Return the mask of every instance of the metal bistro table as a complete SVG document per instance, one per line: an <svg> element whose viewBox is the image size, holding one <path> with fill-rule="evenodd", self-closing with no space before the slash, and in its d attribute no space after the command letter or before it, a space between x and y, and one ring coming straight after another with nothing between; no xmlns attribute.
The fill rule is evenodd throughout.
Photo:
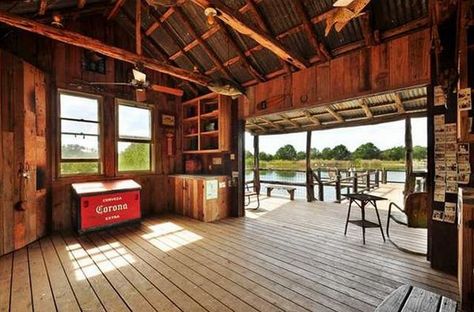
<svg viewBox="0 0 474 312"><path fill-rule="evenodd" d="M348 222L356 225L362 227L363 240L363 244L365 244L365 228L372 228L379 227L384 241L385 243L385 239L379 214L377 207L377 201L388 200L385 198L367 194L351 194L343 195L349 199L349 204L347 218L345 226L344 236L347 232ZM365 209L368 204L371 204L375 209L378 221L379 224L365 220ZM354 203L361 208L362 220L350 220L350 216L352 203Z"/></svg>

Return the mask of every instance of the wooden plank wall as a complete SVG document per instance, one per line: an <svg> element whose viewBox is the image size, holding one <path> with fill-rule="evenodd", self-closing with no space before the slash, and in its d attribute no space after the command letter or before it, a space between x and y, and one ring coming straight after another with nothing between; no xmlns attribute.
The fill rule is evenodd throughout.
<svg viewBox="0 0 474 312"><path fill-rule="evenodd" d="M71 183L126 178L132 178L142 185L142 215L167 211L168 194L167 189L167 175L180 170L182 163L180 145L174 142L173 155L168 156L165 134L172 134L175 138L179 138L178 129L162 128L160 121L161 113L177 114L176 108L181 102L180 98L149 92L147 103L153 105L155 141L153 145L155 157L154 162L154 172L148 174L119 176L116 172L115 113L115 99L124 99L133 100L135 96L133 89L127 88L105 88L101 91L78 86L77 81L102 81L106 82L130 80L132 65L107 58L105 75L83 71L82 64L83 50L21 31L15 30L0 44L0 49L6 49L35 65L50 74L47 108L51 112L44 117L50 130L47 142L57 142L57 88L103 96L103 137L105 156L103 161L104 175L100 177L77 177L59 178L56 171L57 146L53 143L47 144L47 151L50 158L48 172L51 176L51 226L52 230L67 230L71 228ZM79 18L74 21L68 21L67 28L74 31L78 31L108 43L131 51L135 49L133 40L115 23L105 24L103 18L89 18L83 20ZM147 71L148 79L154 83L172 85L167 76ZM16 120L10 120L8 125L16 124ZM3 140L9 140L8 136L4 136Z"/></svg>
<svg viewBox="0 0 474 312"><path fill-rule="evenodd" d="M290 76L285 76L248 88L247 98L242 98L243 112L243 118L285 111L294 108L310 107L360 97L371 94L426 84L430 84L430 61L428 56L430 52L430 30L423 30L418 32L371 47L352 52L329 61L295 73ZM267 105L267 109L262 109L260 104L265 101Z"/></svg>
<svg viewBox="0 0 474 312"><path fill-rule="evenodd" d="M18 249L44 235L47 228L47 192L49 188L48 177L48 165L46 147L46 77L41 71L10 54L0 51L0 148L0 254L8 253L14 249ZM29 178L23 183L18 175L22 167L28 166L29 172ZM24 202L23 207L24 211L18 210L20 200Z"/></svg>

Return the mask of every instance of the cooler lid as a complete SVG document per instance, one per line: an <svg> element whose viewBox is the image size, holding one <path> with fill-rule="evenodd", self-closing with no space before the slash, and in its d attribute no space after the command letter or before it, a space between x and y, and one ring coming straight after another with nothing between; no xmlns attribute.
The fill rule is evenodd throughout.
<svg viewBox="0 0 474 312"><path fill-rule="evenodd" d="M75 183L71 185L74 191L78 195L93 194L98 193L102 193L118 191L130 190L134 190L141 189L141 186L133 180L129 179L127 180L100 181L95 182Z"/></svg>

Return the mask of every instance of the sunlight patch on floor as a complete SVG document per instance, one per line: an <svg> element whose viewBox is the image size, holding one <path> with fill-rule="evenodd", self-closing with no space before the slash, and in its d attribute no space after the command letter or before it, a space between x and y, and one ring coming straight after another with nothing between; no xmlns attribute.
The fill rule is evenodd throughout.
<svg viewBox="0 0 474 312"><path fill-rule="evenodd" d="M190 231L183 228L171 222L166 222L158 224L147 227L153 232L142 235L143 238L148 240L152 244L156 247L165 252L167 252L191 243L202 239L203 237ZM176 239L177 235L183 236L187 238L186 242L176 242L175 237Z"/></svg>
<svg viewBox="0 0 474 312"><path fill-rule="evenodd" d="M80 244L75 244L66 246L69 256L74 268L74 272L76 280L80 281L100 275L134 263L135 261L134 257L127 252L117 241L109 244L106 244L88 249L84 249Z"/></svg>
<svg viewBox="0 0 474 312"><path fill-rule="evenodd" d="M255 210L251 208L246 209L245 216L252 219L256 219L263 216L267 213L282 207L286 205L291 202L290 200L285 198L271 197L271 198L264 196L260 196L260 205L259 209ZM257 202L258 201L252 199L248 207L255 207Z"/></svg>

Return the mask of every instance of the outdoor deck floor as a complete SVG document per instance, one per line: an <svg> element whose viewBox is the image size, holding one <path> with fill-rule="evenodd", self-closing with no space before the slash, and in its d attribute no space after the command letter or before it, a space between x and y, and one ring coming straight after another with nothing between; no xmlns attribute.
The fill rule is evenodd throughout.
<svg viewBox="0 0 474 312"><path fill-rule="evenodd" d="M255 212L249 211L247 218L231 219L208 224L172 215L144 219L142 226L122 228L79 237L72 235L53 235L18 251L0 258L0 310L27 311L51 311L57 309L63 311L128 311L232 311L372 311L392 291L404 283L412 284L457 299L457 284L455 278L431 269L428 262L422 257L401 253L388 242L383 243L379 229L368 229L367 234L367 245L362 245L360 228L350 225L347 237L343 236L346 204L309 203L272 197L262 199L262 208ZM421 249L426 242L423 232L407 232L399 226L394 228L394 237ZM386 213L381 212L385 224Z"/></svg>

